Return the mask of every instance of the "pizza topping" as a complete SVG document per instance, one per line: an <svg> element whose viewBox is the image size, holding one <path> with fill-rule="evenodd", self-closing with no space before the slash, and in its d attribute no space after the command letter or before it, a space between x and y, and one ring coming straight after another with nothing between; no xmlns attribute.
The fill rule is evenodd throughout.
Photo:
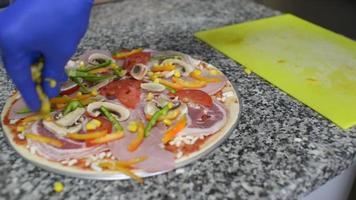
<svg viewBox="0 0 356 200"><path fill-rule="evenodd" d="M82 125L80 124L75 125L70 127L64 127L59 125L52 121L43 120L43 124L46 129L54 133L59 136L64 136L68 134L69 133L73 133L78 132L82 129Z"/></svg>
<svg viewBox="0 0 356 200"><path fill-rule="evenodd" d="M61 118L55 121L56 124L60 126L65 127L71 126L77 122L82 116L85 112L85 109L80 107L79 107L74 110L68 113L63 112L64 116Z"/></svg>
<svg viewBox="0 0 356 200"><path fill-rule="evenodd" d="M149 136L150 132L153 127L154 126L155 126L157 122L159 117L166 115L169 110L173 107L173 104L171 103L167 103L167 105L166 105L161 109L155 112L149 121L144 130L144 133L145 137Z"/></svg>
<svg viewBox="0 0 356 200"><path fill-rule="evenodd" d="M115 53L113 56L114 59L123 59L135 54L142 52L143 49L141 48L136 48L138 49L134 49L130 51L124 51Z"/></svg>
<svg viewBox="0 0 356 200"><path fill-rule="evenodd" d="M205 81L195 80L186 80L179 78L173 77L172 80L183 87L184 88L190 89L199 88L205 87L207 85Z"/></svg>
<svg viewBox="0 0 356 200"><path fill-rule="evenodd" d="M104 113L101 108L104 107L105 109L106 110L114 114L118 117L116 119L119 121L124 121L128 119L130 115L130 111L128 109L121 105L109 102L92 102L94 103L90 103L87 107L87 111L91 117L98 117L100 114L101 113L105 115L106 112Z"/></svg>
<svg viewBox="0 0 356 200"><path fill-rule="evenodd" d="M137 137L133 140L132 141L128 146L128 148L127 146L128 151L132 152L138 149L139 145L143 142L144 138L144 124L141 122L139 122L137 126Z"/></svg>
<svg viewBox="0 0 356 200"><path fill-rule="evenodd" d="M185 128L187 121L186 115L182 115L184 116L179 120L177 124L176 124L166 132L162 139L162 143L165 144L167 143L175 137L179 132Z"/></svg>
<svg viewBox="0 0 356 200"><path fill-rule="evenodd" d="M126 57L124 63L123 68L130 72L133 67L134 66L139 63L142 64L146 65L148 62L150 58L150 53L148 52L139 52L130 55Z"/></svg>
<svg viewBox="0 0 356 200"><path fill-rule="evenodd" d="M141 88L147 90L147 91L156 92L161 92L165 90L166 88L161 84L152 82L150 83L143 83L141 84Z"/></svg>
<svg viewBox="0 0 356 200"><path fill-rule="evenodd" d="M135 64L130 71L130 75L137 80L142 80L148 71L148 69L146 65L138 63L139 64Z"/></svg>
<svg viewBox="0 0 356 200"><path fill-rule="evenodd" d="M141 81L130 79L126 79L124 80L116 80L105 86L105 87L101 88L100 93L105 96L113 96L117 98L123 105L129 108L133 109L137 106L138 102L139 104L141 91L140 89Z"/></svg>
<svg viewBox="0 0 356 200"><path fill-rule="evenodd" d="M178 67L182 67L180 68L183 75L184 76L186 76L190 74L195 68L192 64L187 63L182 60L176 59L167 59L163 61L161 65L172 64L176 65Z"/></svg>
<svg viewBox="0 0 356 200"><path fill-rule="evenodd" d="M189 118L187 127L182 131L180 135L188 135L197 136L206 135L210 134L215 133L221 129L224 125L226 122L226 112L225 110L220 103L216 102L214 102L212 106L208 108L208 107L191 104L188 104L188 118Z"/></svg>
<svg viewBox="0 0 356 200"><path fill-rule="evenodd" d="M25 135L26 139L28 139L39 142L48 144L58 148L61 148L63 145L63 143L59 140L52 138L48 137L35 134L30 133L26 133Z"/></svg>
<svg viewBox="0 0 356 200"><path fill-rule="evenodd" d="M209 107L211 107L213 103L212 98L206 93L200 90L179 90L181 91L177 91L176 95L178 96L180 100L187 103L188 102L192 102L201 105Z"/></svg>

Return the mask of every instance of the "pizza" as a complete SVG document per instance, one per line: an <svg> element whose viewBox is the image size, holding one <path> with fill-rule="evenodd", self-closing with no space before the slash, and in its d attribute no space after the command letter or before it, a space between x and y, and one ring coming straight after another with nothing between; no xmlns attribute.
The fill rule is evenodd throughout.
<svg viewBox="0 0 356 200"><path fill-rule="evenodd" d="M211 65L180 52L172 51L158 51L146 49L121 50L113 54L102 50L91 50L69 61L65 67L69 80L62 85L60 95L49 100L50 111L47 115L31 112L17 91L9 98L2 112L2 124L5 135L12 147L24 158L45 169L67 175L85 178L100 179L124 179L130 177L140 182L144 177L166 172L191 162L211 151L226 138L236 124L240 110L239 98L232 84L223 73Z"/></svg>

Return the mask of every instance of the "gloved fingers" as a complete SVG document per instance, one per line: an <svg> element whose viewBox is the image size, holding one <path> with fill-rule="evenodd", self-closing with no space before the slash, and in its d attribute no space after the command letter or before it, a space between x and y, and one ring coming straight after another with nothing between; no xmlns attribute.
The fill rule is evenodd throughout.
<svg viewBox="0 0 356 200"><path fill-rule="evenodd" d="M42 86L44 91L46 95L50 98L57 96L59 93L61 84L67 80L67 76L65 72L65 65L73 53L74 55L74 50L66 53L65 54L61 53L57 53L45 54L44 56L45 60L44 67L42 73L42 78L43 82Z"/></svg>
<svg viewBox="0 0 356 200"><path fill-rule="evenodd" d="M16 58L4 56L4 62L6 69L7 72L20 92L28 107L33 111L37 111L40 109L41 105L40 100L37 94L36 89L36 85L32 79L31 68L31 62L32 58L30 57L23 56L19 58Z"/></svg>

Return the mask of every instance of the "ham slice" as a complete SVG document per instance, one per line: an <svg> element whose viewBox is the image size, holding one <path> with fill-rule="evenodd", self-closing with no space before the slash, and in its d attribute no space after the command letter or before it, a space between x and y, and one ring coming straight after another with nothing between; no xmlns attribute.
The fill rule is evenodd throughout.
<svg viewBox="0 0 356 200"><path fill-rule="evenodd" d="M166 129L166 127L159 122L151 131L150 136L146 137L143 142L137 150L133 152L130 152L126 149L131 142L137 135L125 131L125 138L109 143L108 142L108 146L112 153L117 159L124 160L147 156L146 160L136 165L136 167L143 170L147 172L153 172L166 171L174 169L174 154L166 150L162 147L161 139ZM138 109L132 110L130 118L127 122L122 123L125 128L127 125L128 121L135 120L142 120L144 116L142 107Z"/></svg>
<svg viewBox="0 0 356 200"><path fill-rule="evenodd" d="M188 104L188 124L186 128L181 131L180 135L189 135L199 137L199 136L212 134L218 131L223 127L226 122L227 118L227 114L225 110L222 105L218 102L214 100L213 106L209 108L203 106Z"/></svg>
<svg viewBox="0 0 356 200"><path fill-rule="evenodd" d="M33 124L31 128L32 132L40 135L57 139L64 143L64 146L61 148L57 148L47 144L33 141L31 141L31 146L34 146L38 154L44 157L49 160L58 161L69 159L78 159L102 152L108 150L107 145L99 145L92 147L85 147L85 143L81 142L74 141L64 137L59 138L55 135L44 128L41 122L38 121Z"/></svg>

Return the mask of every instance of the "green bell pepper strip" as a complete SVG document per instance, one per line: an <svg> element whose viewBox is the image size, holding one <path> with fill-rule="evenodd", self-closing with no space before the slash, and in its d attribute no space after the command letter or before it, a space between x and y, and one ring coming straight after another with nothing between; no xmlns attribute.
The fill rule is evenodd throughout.
<svg viewBox="0 0 356 200"><path fill-rule="evenodd" d="M113 71L115 75L119 78L123 77L126 73L127 71L121 68L113 68Z"/></svg>
<svg viewBox="0 0 356 200"><path fill-rule="evenodd" d="M159 117L167 114L167 113L170 109L169 105L167 105L169 104L165 105L162 109L155 112L150 120L144 129L144 133L145 137L148 137L152 128L156 125L157 122Z"/></svg>
<svg viewBox="0 0 356 200"><path fill-rule="evenodd" d="M76 70L82 72L87 72L97 69L109 66L112 62L111 60L105 60L105 62L95 65L92 67L84 68Z"/></svg>
<svg viewBox="0 0 356 200"><path fill-rule="evenodd" d="M167 90L173 94L176 94L177 91L174 89L168 86L165 86Z"/></svg>
<svg viewBox="0 0 356 200"><path fill-rule="evenodd" d="M107 76L93 74L88 72L86 72L75 70L69 70L68 73L67 73L69 77L74 77L81 78L88 81L101 81L112 77L111 75Z"/></svg>
<svg viewBox="0 0 356 200"><path fill-rule="evenodd" d="M101 105L100 110L105 117L113 124L114 128L118 131L122 131L124 130L123 128L120 124L118 120L109 112L109 110L102 106Z"/></svg>
<svg viewBox="0 0 356 200"><path fill-rule="evenodd" d="M26 107L25 107L21 109L20 108L17 112L16 110L16 114L25 114L33 112L30 110L32 109L30 109Z"/></svg>
<svg viewBox="0 0 356 200"><path fill-rule="evenodd" d="M65 115L71 112L80 107L83 108L83 105L79 102L81 101L75 100L71 100L67 105L64 110L63 113L63 115Z"/></svg>
<svg viewBox="0 0 356 200"><path fill-rule="evenodd" d="M82 83L80 79L81 78L75 77L70 77L70 79L74 82L80 87L80 91L84 93L88 93L90 92L89 88Z"/></svg>

